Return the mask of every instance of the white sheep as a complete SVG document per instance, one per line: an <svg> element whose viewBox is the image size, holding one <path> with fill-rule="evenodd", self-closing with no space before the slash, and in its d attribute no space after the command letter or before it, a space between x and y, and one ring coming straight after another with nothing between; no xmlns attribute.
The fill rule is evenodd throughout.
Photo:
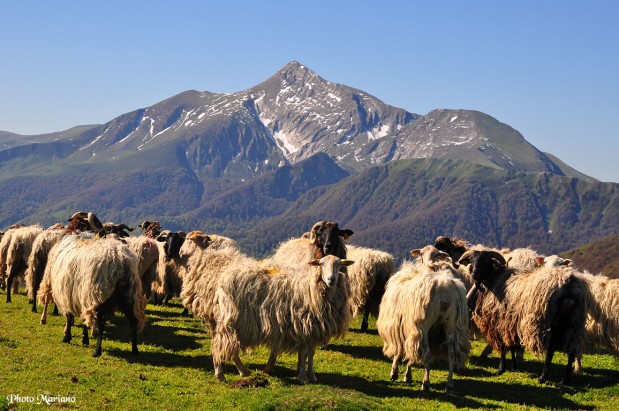
<svg viewBox="0 0 619 411"><path fill-rule="evenodd" d="M596 348L608 349L614 355L619 356L619 314L618 310L619 304L619 279L611 279L603 275L593 275L588 272L578 272L578 276L584 280L587 286L586 303L586 311L587 317L585 326L584 345L587 351ZM575 373L581 372L582 368L582 357L578 356L575 363ZM548 263L558 263L559 260L552 260Z"/></svg>
<svg viewBox="0 0 619 411"><path fill-rule="evenodd" d="M362 321L360 331L365 333L368 328L368 321L370 313L377 319L382 297L384 293L386 284L395 271L394 259L392 255L386 252L374 249L351 245L347 245L347 259L354 261L356 262L347 269L351 292L350 293L350 304L352 311L353 318L363 313Z"/></svg>
<svg viewBox="0 0 619 411"><path fill-rule="evenodd" d="M424 365L423 390L429 390L429 377L431 358L447 354L449 373L446 388L447 392L453 388L453 366L463 367L466 363L470 350L468 311L464 284L455 274L444 253L436 254L434 247L430 246L420 250L416 250L415 255L425 256L419 257L415 263L405 262L400 269L388 282L381 304L377 324L379 334L383 340L383 354L392 359L391 380L398 379L398 362L403 359L408 361L405 381L411 382L411 367L414 362Z"/></svg>
<svg viewBox="0 0 619 411"><path fill-rule="evenodd" d="M299 381L303 384L317 381L314 371L313 359L316 346L332 338L343 336L348 328L351 316L348 301L350 291L346 274L338 271L353 262L328 255L320 259L311 261L310 266L304 270L293 267L280 266L274 271L247 260L229 265L220 275L215 298L215 330L212 341L212 352L215 374L220 381L224 381L223 361L233 360L242 376L250 372L242 363L239 357L240 351L262 345L268 346L275 355L284 352L298 352L297 370Z"/></svg>
<svg viewBox="0 0 619 411"><path fill-rule="evenodd" d="M7 290L6 303L11 302L11 289L13 281L24 275L27 268L28 260L36 237L43 232L42 226L37 225L16 228L12 233L6 256L6 270L8 274L7 279Z"/></svg>
<svg viewBox="0 0 619 411"><path fill-rule="evenodd" d="M160 254L160 248L155 240L149 237L143 235L136 237L127 237L124 239L136 255L138 258L138 273L142 282L142 289L147 299L150 299L152 283L156 280L158 274L157 270Z"/></svg>
<svg viewBox="0 0 619 411"><path fill-rule="evenodd" d="M40 300L45 306L52 297L59 310L67 319L63 341L67 343L71 341L71 329L75 316L81 317L83 325L83 344L88 345L88 328L95 327L98 331L98 341L94 353L95 357L100 355L106 319L118 309L128 318L131 330L132 353L137 354L137 332L143 328L145 321L145 311L146 301L142 293L137 257L125 243L113 238L97 238L83 239L78 236L67 236L54 246L50 252L40 292Z"/></svg>
<svg viewBox="0 0 619 411"><path fill-rule="evenodd" d="M25 275L26 281L26 289L30 301L32 301L32 312L37 312L37 296L47 262L49 253L52 247L65 236L74 232L67 229L61 224L48 228L39 234L35 239L32 245L32 249L29 256Z"/></svg>
<svg viewBox="0 0 619 411"><path fill-rule="evenodd" d="M6 289L7 258L9 247L13 234L17 228L24 227L23 225L19 224L10 227L2 236L0 239L0 286L2 289ZM14 292L18 292L17 287L15 287ZM19 285L16 281L15 286Z"/></svg>
<svg viewBox="0 0 619 411"><path fill-rule="evenodd" d="M157 300L162 298L165 305L173 296L180 296L182 289L185 276L187 272L187 264L181 264L178 253L180 248L184 243L187 235L190 242L187 245L192 251L197 250L193 247L196 246L203 250L208 246L210 250L229 249L234 249L239 250L237 242L230 238L223 236L210 234L208 235L200 231L193 231L188 234L182 231L173 233L168 230L164 230L158 238L159 258L157 265L157 275L153 285L153 292ZM166 250L167 246L173 250Z"/></svg>

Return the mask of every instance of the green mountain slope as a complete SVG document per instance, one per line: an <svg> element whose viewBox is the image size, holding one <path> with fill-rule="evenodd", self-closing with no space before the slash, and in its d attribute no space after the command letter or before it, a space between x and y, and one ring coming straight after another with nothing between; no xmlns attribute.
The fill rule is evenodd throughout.
<svg viewBox="0 0 619 411"><path fill-rule="evenodd" d="M313 222L326 219L338 221L340 225L355 230L351 242L384 249L394 253L399 258L406 258L410 249L430 243L439 235L457 236L475 243L512 248L530 246L543 253L555 253L604 236L615 235L619 232L619 185L612 183L598 183L544 173L534 174L508 172L457 160L422 159L398 161L375 167L347 178L329 187L313 190L303 196L281 216L265 220L251 231L234 233L245 247L255 253L270 249L283 239L298 235L309 228Z"/></svg>
<svg viewBox="0 0 619 411"><path fill-rule="evenodd" d="M574 249L561 253L561 257L572 259L576 268L582 270L587 270L594 274L602 274L612 278L619 278L619 236L613 236L598 240Z"/></svg>

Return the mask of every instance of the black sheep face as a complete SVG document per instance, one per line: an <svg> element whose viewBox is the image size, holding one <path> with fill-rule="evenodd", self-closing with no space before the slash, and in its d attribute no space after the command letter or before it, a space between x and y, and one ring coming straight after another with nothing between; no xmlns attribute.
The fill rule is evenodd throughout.
<svg viewBox="0 0 619 411"><path fill-rule="evenodd" d="M454 263L454 267L458 268L458 262L462 255L467 251L465 247L452 239L448 237L439 236L435 241L434 247L441 251L447 253L452 259Z"/></svg>
<svg viewBox="0 0 619 411"><path fill-rule="evenodd" d="M474 250L468 259L470 262L470 272L474 282L478 284L481 283L490 286L496 277L505 271L507 265L504 258L498 253L494 251L482 251ZM460 263L467 263L461 259Z"/></svg>
<svg viewBox="0 0 619 411"><path fill-rule="evenodd" d="M338 255L339 237L347 238L354 233L350 230L346 229L343 230L339 228L337 223L327 223L317 231L316 236L317 236L317 240L316 244L321 248L325 256L328 255ZM339 257L345 257L344 255Z"/></svg>
<svg viewBox="0 0 619 411"><path fill-rule="evenodd" d="M178 233L179 232L175 232L169 234L165 240L164 249L166 256L166 260L176 259L180 258L179 251L184 242L185 238Z"/></svg>

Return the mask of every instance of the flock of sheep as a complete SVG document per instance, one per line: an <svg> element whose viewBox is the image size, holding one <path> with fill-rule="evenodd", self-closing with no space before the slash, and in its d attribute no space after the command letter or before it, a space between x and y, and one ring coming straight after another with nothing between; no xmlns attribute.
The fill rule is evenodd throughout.
<svg viewBox="0 0 619 411"><path fill-rule="evenodd" d="M264 371L271 374L280 353L298 353L297 375L301 384L316 382L313 359L317 347L346 334L352 318L363 314L361 331L367 331L369 314L374 315L385 355L392 359L391 380L397 379L399 362L407 363L405 381L411 382L411 365L420 363L424 368L422 390L428 390L431 359L439 356L447 359L449 370L446 390L453 389L453 367L464 367L471 352L471 334L481 334L500 356L497 374L506 371L506 353L511 351L514 369L518 367L518 353L527 350L545 359L539 382L547 381L554 352L563 350L569 358L561 381L569 383L574 369L579 372L583 348L603 347L619 355L619 281L575 270L570 261L556 256L544 257L529 249L498 250L444 237L437 238L435 244L412 251L413 261L405 261L396 272L393 256L385 252L346 244L353 231L339 228L337 222L317 222L307 234L282 243L269 258L258 260L243 254L233 239L199 232L162 231L158 222L144 221L141 236L129 236L134 229L122 224L101 223L93 213L78 212L71 216L67 225L57 224L45 230L38 226L13 226L0 236L0 284L6 291L7 303L23 276L33 312L37 311L37 299L44 307L40 323L45 324L48 304L53 301L57 310L67 318L63 342L70 342L75 316L82 320L82 343L88 345L90 331L98 337L94 356L100 356L106 320L118 310L127 316L131 330L132 353L138 354L137 335L146 324L145 309L148 300L158 304L178 295L187 311L204 322L212 337L211 347L215 376L224 382L223 362L233 361L242 377L249 374L239 355L251 347L266 346L271 352Z"/></svg>

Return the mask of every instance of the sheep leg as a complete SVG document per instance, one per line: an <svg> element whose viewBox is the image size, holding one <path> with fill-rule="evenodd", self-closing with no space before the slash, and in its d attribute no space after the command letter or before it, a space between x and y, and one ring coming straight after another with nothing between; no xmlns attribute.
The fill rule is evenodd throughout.
<svg viewBox="0 0 619 411"><path fill-rule="evenodd" d="M512 347L510 350L512 358L513 370L518 370L517 357L517 353L516 348Z"/></svg>
<svg viewBox="0 0 619 411"><path fill-rule="evenodd" d="M52 314L54 316L58 316L59 314L59 313L57 305L54 305L54 308Z"/></svg>
<svg viewBox="0 0 619 411"><path fill-rule="evenodd" d="M400 359L397 355L393 357L392 365L390 374L390 378L393 382L397 380L399 376L399 372L398 365Z"/></svg>
<svg viewBox="0 0 619 411"><path fill-rule="evenodd" d="M369 325L368 321L370 312L370 309L369 304L366 304L364 308L364 312L360 329L360 332L365 333L368 331L368 327Z"/></svg>
<svg viewBox="0 0 619 411"><path fill-rule="evenodd" d="M36 284L34 287L33 293L34 297L32 301L32 310L30 310L34 313L37 313L37 299L38 287Z"/></svg>
<svg viewBox="0 0 619 411"><path fill-rule="evenodd" d="M97 310L97 327L98 331L97 344L94 352L92 357L99 357L102 352L102 342L104 331L106 318L105 320L105 314L101 310Z"/></svg>
<svg viewBox="0 0 619 411"><path fill-rule="evenodd" d="M453 380L453 372L455 361L455 356L454 343L452 338L452 341L448 343L448 378L445 390L446 393L452 392L454 387Z"/></svg>
<svg viewBox="0 0 619 411"><path fill-rule="evenodd" d="M6 301L7 303L11 303L11 291L13 287L13 282L15 275L14 266L12 266L9 272L8 279L7 277L7 282L6 293L7 293L6 297ZM17 291L13 290L15 294Z"/></svg>
<svg viewBox="0 0 619 411"><path fill-rule="evenodd" d="M308 348L301 346L298 351L298 359L297 368L298 378L299 382L303 385L308 383L307 375L306 370L306 365L308 353Z"/></svg>
<svg viewBox="0 0 619 411"><path fill-rule="evenodd" d="M272 350L270 353L270 355L266 365L263 371L265 373L269 375L272 375L277 358L278 354L276 353Z"/></svg>
<svg viewBox="0 0 619 411"><path fill-rule="evenodd" d="M495 374L498 375L499 375L503 374L506 370L506 364L505 366L506 360L506 352L503 350L501 350L500 355L500 359L499 366Z"/></svg>
<svg viewBox="0 0 619 411"><path fill-rule="evenodd" d="M71 334L71 328L73 324L74 320L74 316L71 314L67 314L66 317L66 323L64 331L64 335L63 342L66 343L70 343L72 337Z"/></svg>
<svg viewBox="0 0 619 411"><path fill-rule="evenodd" d="M492 345L488 344L487 344L480 355L480 358L488 358L488 357L492 352L493 350Z"/></svg>
<svg viewBox="0 0 619 411"><path fill-rule="evenodd" d="M429 391L430 381L430 366L429 361L424 361L424 374L422 384L422 391L427 392Z"/></svg>
<svg viewBox="0 0 619 411"><path fill-rule="evenodd" d="M308 355L308 359L307 374L308 380L310 383L314 383L318 381L314 373L314 361L315 347L313 346L309 348Z"/></svg>
<svg viewBox="0 0 619 411"><path fill-rule="evenodd" d="M546 356L542 374L540 376L538 379L539 383L544 383L548 380L550 367L552 363L552 359L555 351L554 348L549 348L546 354Z"/></svg>
<svg viewBox="0 0 619 411"><path fill-rule="evenodd" d="M82 324L83 332L82 340L82 344L88 346L89 344L88 327L84 324Z"/></svg>
<svg viewBox="0 0 619 411"><path fill-rule="evenodd" d="M413 382L412 381L412 363L409 362L407 365L404 380L404 382L409 383Z"/></svg>
<svg viewBox="0 0 619 411"><path fill-rule="evenodd" d="M576 357L574 353L570 353L569 355L568 353L568 361L565 369L563 378L561 382L563 384L570 384L573 372L573 365Z"/></svg>
<svg viewBox="0 0 619 411"><path fill-rule="evenodd" d="M579 354L575 359L575 364L573 372L575 374L580 374L582 371L582 364L581 366L582 358L582 354Z"/></svg>
<svg viewBox="0 0 619 411"><path fill-rule="evenodd" d="M43 306L43 312L40 321L41 324L44 325L46 324L47 314L47 307L49 303L50 302L46 301L45 302Z"/></svg>
<svg viewBox="0 0 619 411"><path fill-rule="evenodd" d="M244 366L244 365L240 359L238 352L234 354L233 359L234 362L240 375L243 377L249 376L251 372L248 368Z"/></svg>

